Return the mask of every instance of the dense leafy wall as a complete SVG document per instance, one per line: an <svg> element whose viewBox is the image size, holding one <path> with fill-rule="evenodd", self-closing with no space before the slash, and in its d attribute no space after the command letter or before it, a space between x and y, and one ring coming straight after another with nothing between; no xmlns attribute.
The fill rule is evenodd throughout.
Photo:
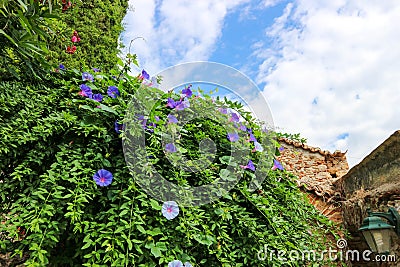
<svg viewBox="0 0 400 267"><path fill-rule="evenodd" d="M66 3L70 2L71 5L66 4L62 5L63 0L58 0L57 4L54 8L54 13L59 16L59 20L55 21L52 26L53 36L48 42L50 52L47 57L49 61L55 64L63 64L69 68L74 68L78 69L95 67L104 70L109 70L115 67L118 61L119 45L119 37L123 29L122 20L124 18L128 4L128 0L75 0L65 1ZM73 54L67 53L67 48L75 46L76 50ZM75 42L71 40L74 35L74 31L76 31L80 40Z"/></svg>
<svg viewBox="0 0 400 267"><path fill-rule="evenodd" d="M29 253L28 266L62 265L107 266L165 266L173 260L189 261L195 266L304 266L305 262L300 260L285 262L269 255L265 260L258 259L257 255L266 245L271 249L287 251L316 249L322 251L327 243L325 233L330 231L329 222L310 205L296 186L295 177L284 171L270 170L267 178L260 189L252 193L247 191L247 183L252 175L250 169L244 169L245 176L238 185L221 199L200 207L180 207L180 214L172 220L165 219L161 211L161 203L149 197L138 185L138 179L146 179L144 175L130 174L125 162L121 142L121 136L115 130L115 120L122 121L127 105L138 90L143 90L140 79L127 76L122 80L112 78L115 74L93 73L94 81L82 81L81 72L59 70L58 77L45 84L0 83L0 176L1 252ZM150 150L160 171L173 183L204 184L215 178L224 166L224 162L217 158L212 167L195 176L184 174L181 170L173 168L160 147L160 136L149 131L146 136L152 146ZM183 145L191 154L201 138L206 137L215 138L224 150L218 153L229 153L229 142L223 129L211 121L203 120L203 130L199 132L195 122L188 124ZM146 88L148 94L159 94L161 103L158 114L163 122L167 121L167 97L179 99L179 95L165 94L156 89ZM100 169L108 169L114 177L110 186L99 187L92 177ZM82 94L82 83L91 86L93 94L101 93L105 96L100 103ZM117 86L120 96L113 98L104 94L110 86ZM263 134L260 128L250 118L250 125L256 138ZM254 152L251 157L258 169L259 152ZM193 96L189 101L207 101Z"/></svg>

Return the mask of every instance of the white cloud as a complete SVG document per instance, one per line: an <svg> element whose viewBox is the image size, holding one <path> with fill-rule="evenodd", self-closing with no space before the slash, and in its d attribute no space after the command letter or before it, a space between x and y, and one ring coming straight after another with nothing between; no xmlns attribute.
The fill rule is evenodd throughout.
<svg viewBox="0 0 400 267"><path fill-rule="evenodd" d="M125 18L126 30L124 37L125 44L129 43L129 40L139 36L145 37L146 41L137 40L134 44L132 52L137 54L142 67L146 68L151 74L161 71L162 69L182 62L200 60L207 60L214 50L217 41L221 34L224 18L228 12L250 0L203 0L199 1L181 0L135 0L131 0L129 4L135 8L135 12L129 12Z"/></svg>
<svg viewBox="0 0 400 267"><path fill-rule="evenodd" d="M348 162L353 165L364 157L400 127L399 121L400 113L400 96L398 87L400 83L400 36L398 28L400 21L400 7L397 0L377 1L359 1L351 0L334 1L300 0L293 4L289 4L281 17L276 19L274 25L266 31L266 39L272 39L274 43L273 47L260 46L259 41L254 47L254 55L264 62L259 67L258 83L265 82L264 93L269 102L276 124L288 132L300 133L309 140L309 144L319 146L324 149L348 150ZM346 139L337 140L338 135L346 132L350 134ZM318 104L312 104L315 98Z"/></svg>

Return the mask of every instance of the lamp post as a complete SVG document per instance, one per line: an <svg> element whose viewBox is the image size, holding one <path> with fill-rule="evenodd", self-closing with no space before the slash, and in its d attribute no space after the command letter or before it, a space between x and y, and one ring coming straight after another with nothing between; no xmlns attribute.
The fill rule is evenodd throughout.
<svg viewBox="0 0 400 267"><path fill-rule="evenodd" d="M400 215L394 207L390 207L388 212L372 212L368 210L368 217L364 219L362 225L358 230L361 231L371 250L373 252L381 254L388 253L390 250L390 233L394 230L399 237L400 235ZM387 223L384 221L380 218L384 218L389 222Z"/></svg>

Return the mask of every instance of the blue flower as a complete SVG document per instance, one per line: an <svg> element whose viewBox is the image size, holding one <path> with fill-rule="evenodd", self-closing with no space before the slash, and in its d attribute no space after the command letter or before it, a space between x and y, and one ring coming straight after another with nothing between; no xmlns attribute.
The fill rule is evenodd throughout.
<svg viewBox="0 0 400 267"><path fill-rule="evenodd" d="M184 267L182 262L178 260L174 260L174 261L168 263L168 267Z"/></svg>
<svg viewBox="0 0 400 267"><path fill-rule="evenodd" d="M172 153L177 152L177 150L174 144L173 143L170 143L166 144L165 148L167 152L171 152Z"/></svg>
<svg viewBox="0 0 400 267"><path fill-rule="evenodd" d="M256 141L254 143L255 148L251 151L253 152L257 151L262 152L263 150L263 148L261 144Z"/></svg>
<svg viewBox="0 0 400 267"><path fill-rule="evenodd" d="M278 150L281 152L285 149L284 148L283 146L280 146Z"/></svg>
<svg viewBox="0 0 400 267"><path fill-rule="evenodd" d="M169 263L168 262L168 267L193 267L189 262L185 262L185 264L182 264L182 262L178 260L175 260L173 261Z"/></svg>
<svg viewBox="0 0 400 267"><path fill-rule="evenodd" d="M231 113L231 119L230 117L229 121L238 122L239 122L239 118L240 119L238 114L234 113Z"/></svg>
<svg viewBox="0 0 400 267"><path fill-rule="evenodd" d="M227 136L228 140L232 142L235 142L239 140L239 136L236 132L234 133L228 133Z"/></svg>
<svg viewBox="0 0 400 267"><path fill-rule="evenodd" d="M182 94L183 94L188 98L190 98L192 96L192 92L190 88L191 88L192 85L187 86L189 87L184 87L186 88L182 90Z"/></svg>
<svg viewBox="0 0 400 267"><path fill-rule="evenodd" d="M219 108L218 110L223 114L228 114L228 112L227 108Z"/></svg>
<svg viewBox="0 0 400 267"><path fill-rule="evenodd" d="M100 69L96 68L93 68L93 71L96 72L100 72Z"/></svg>
<svg viewBox="0 0 400 267"><path fill-rule="evenodd" d="M109 86L107 92L107 93L110 97L115 98L118 96L120 96L120 94L117 87L115 86Z"/></svg>
<svg viewBox="0 0 400 267"><path fill-rule="evenodd" d="M175 108L177 104L176 103L172 98L169 98L168 97L166 106L171 108Z"/></svg>
<svg viewBox="0 0 400 267"><path fill-rule="evenodd" d="M91 76L91 74L87 72L83 72L82 75L82 80L85 81L89 81L93 82L94 78L92 74Z"/></svg>
<svg viewBox="0 0 400 267"><path fill-rule="evenodd" d="M92 89L88 86L85 84L81 84L80 86L81 92L80 90L79 95L91 98L93 93L92 94Z"/></svg>
<svg viewBox="0 0 400 267"><path fill-rule="evenodd" d="M190 107L190 102L187 100L183 100L185 101L181 101L176 105L175 109L179 111L181 110L185 110L183 109Z"/></svg>
<svg viewBox="0 0 400 267"><path fill-rule="evenodd" d="M249 160L247 165L245 166L241 165L239 166L243 169L251 169L249 170L255 171L255 167L252 161L250 160Z"/></svg>
<svg viewBox="0 0 400 267"><path fill-rule="evenodd" d="M115 130L119 135L123 129L123 124L118 123L118 119L116 122L115 120L114 127Z"/></svg>
<svg viewBox="0 0 400 267"><path fill-rule="evenodd" d="M101 102L103 99L103 95L101 94L93 94L91 98L92 99L98 102Z"/></svg>
<svg viewBox="0 0 400 267"><path fill-rule="evenodd" d="M251 132L249 136L249 141L252 141L257 142L257 140Z"/></svg>
<svg viewBox="0 0 400 267"><path fill-rule="evenodd" d="M93 178L97 185L101 186L101 187L110 185L113 179L113 177L112 173L107 170L103 169L101 169L95 173L93 177Z"/></svg>
<svg viewBox="0 0 400 267"><path fill-rule="evenodd" d="M59 69L64 70L65 70L65 66L62 64L60 64L59 67Z"/></svg>
<svg viewBox="0 0 400 267"><path fill-rule="evenodd" d="M167 218L169 220L173 219L178 216L179 212L179 208L176 202L174 201L166 201L168 202L164 202L162 208L162 212L163 216Z"/></svg>
<svg viewBox="0 0 400 267"><path fill-rule="evenodd" d="M169 121L167 122L172 123L178 123L178 119L173 115L169 114L167 117Z"/></svg>
<svg viewBox="0 0 400 267"><path fill-rule="evenodd" d="M149 80L150 76L145 70L142 70L140 78L141 77L142 79Z"/></svg>
<svg viewBox="0 0 400 267"><path fill-rule="evenodd" d="M273 161L274 163L272 169L273 170L279 169L280 170L284 170L283 166L282 165L278 160L274 159Z"/></svg>

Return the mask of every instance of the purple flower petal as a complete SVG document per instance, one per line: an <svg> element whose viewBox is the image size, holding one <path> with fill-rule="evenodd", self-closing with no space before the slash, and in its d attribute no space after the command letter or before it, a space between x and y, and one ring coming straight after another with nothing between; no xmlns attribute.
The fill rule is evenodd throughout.
<svg viewBox="0 0 400 267"><path fill-rule="evenodd" d="M115 98L120 95L120 94L117 87L115 86L109 86L107 92L107 93L110 97Z"/></svg>
<svg viewBox="0 0 400 267"><path fill-rule="evenodd" d="M175 260L173 261L168 263L168 267L184 267L181 261L177 260Z"/></svg>
<svg viewBox="0 0 400 267"><path fill-rule="evenodd" d="M99 169L94 175L93 178L97 185L101 186L101 187L110 185L113 179L113 177L112 173L107 170L103 169Z"/></svg>
<svg viewBox="0 0 400 267"><path fill-rule="evenodd" d="M59 69L64 70L65 70L65 66L62 64L60 64L59 67Z"/></svg>
<svg viewBox="0 0 400 267"><path fill-rule="evenodd" d="M193 267L191 263L189 262L185 262L184 265L184 267Z"/></svg>
<svg viewBox="0 0 400 267"><path fill-rule="evenodd" d="M165 150L168 152L174 153L177 152L177 149L173 143L168 143L167 145L166 143Z"/></svg>
<svg viewBox="0 0 400 267"><path fill-rule="evenodd" d="M96 72L100 72L100 69L96 68L93 68L93 71Z"/></svg>
<svg viewBox="0 0 400 267"><path fill-rule="evenodd" d="M177 105L175 101L171 98L169 98L168 97L166 106L171 108L175 108L176 104Z"/></svg>
<svg viewBox="0 0 400 267"><path fill-rule="evenodd" d="M165 201L162 207L162 212L163 216L167 218L169 220L173 219L178 216L179 212L179 208L176 202L174 201L167 201L166 203Z"/></svg>
<svg viewBox="0 0 400 267"><path fill-rule="evenodd" d="M101 94L93 94L91 98L92 99L98 102L101 102L103 99L103 95Z"/></svg>
<svg viewBox="0 0 400 267"><path fill-rule="evenodd" d="M228 114L228 112L227 108L218 108L219 112L221 112L223 114Z"/></svg>
<svg viewBox="0 0 400 267"><path fill-rule="evenodd" d="M247 165L245 166L241 165L240 167L243 169L249 169L253 171L255 171L255 167L252 161L250 160L249 160Z"/></svg>
<svg viewBox="0 0 400 267"><path fill-rule="evenodd" d="M251 132L249 136L249 141L257 142L257 140Z"/></svg>
<svg viewBox="0 0 400 267"><path fill-rule="evenodd" d="M123 124L118 123L118 119L116 122L115 120L114 127L115 130L119 135L123 129Z"/></svg>
<svg viewBox="0 0 400 267"><path fill-rule="evenodd" d="M272 169L273 170L279 169L280 170L284 170L283 166L282 165L278 160L274 159L273 161L274 163Z"/></svg>
<svg viewBox="0 0 400 267"><path fill-rule="evenodd" d="M227 136L228 140L232 142L235 142L239 140L239 135L236 133L228 133Z"/></svg>
<svg viewBox="0 0 400 267"><path fill-rule="evenodd" d="M182 101L176 105L175 109L179 111L181 110L185 110L183 109L190 107L190 102L187 100L183 100L185 101Z"/></svg>
<svg viewBox="0 0 400 267"><path fill-rule="evenodd" d="M94 78L92 74L91 76L91 74L87 72L83 72L82 75L82 80L85 81L89 81L93 82Z"/></svg>
<svg viewBox="0 0 400 267"><path fill-rule="evenodd" d="M146 80L149 80L150 76L145 70L142 70L141 77Z"/></svg>
<svg viewBox="0 0 400 267"><path fill-rule="evenodd" d="M239 122L240 119L238 114L235 113L231 113L231 119L230 117L229 121L238 122Z"/></svg>
<svg viewBox="0 0 400 267"><path fill-rule="evenodd" d="M93 93L92 94L92 89L88 86L85 84L81 84L80 86L81 92L80 90L79 95L91 98Z"/></svg>
<svg viewBox="0 0 400 267"><path fill-rule="evenodd" d="M187 86L189 87L184 87L186 88L182 90L182 94L183 94L188 98L190 98L192 96L192 92L190 88L191 88L191 85Z"/></svg>
<svg viewBox="0 0 400 267"><path fill-rule="evenodd" d="M285 149L284 148L283 146L280 146L278 150L281 152Z"/></svg>
<svg viewBox="0 0 400 267"><path fill-rule="evenodd" d="M172 123L178 123L178 119L173 115L169 114L167 117L169 121L167 122Z"/></svg>

